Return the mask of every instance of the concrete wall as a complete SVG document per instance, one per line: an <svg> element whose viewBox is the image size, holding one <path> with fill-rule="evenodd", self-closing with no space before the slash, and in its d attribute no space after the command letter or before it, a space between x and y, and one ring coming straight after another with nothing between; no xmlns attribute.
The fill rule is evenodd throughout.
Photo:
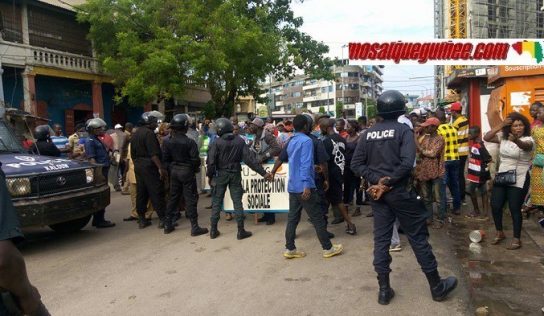
<svg viewBox="0 0 544 316"><path fill-rule="evenodd" d="M52 123L58 123L66 127L65 116L65 110L70 109L79 104L86 104L92 108L92 90L90 81L85 81L43 76L36 76L36 99L40 105L43 101L47 106L47 114ZM105 120L111 126L111 116L113 92L104 94L103 90L103 96Z"/></svg>

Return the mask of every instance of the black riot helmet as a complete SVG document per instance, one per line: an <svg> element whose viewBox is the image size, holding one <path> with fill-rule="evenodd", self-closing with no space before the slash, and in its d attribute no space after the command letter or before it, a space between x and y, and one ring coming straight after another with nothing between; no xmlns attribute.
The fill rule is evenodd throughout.
<svg viewBox="0 0 544 316"><path fill-rule="evenodd" d="M220 118L215 121L215 128L218 136L221 136L229 133L233 133L234 127L231 121L226 118Z"/></svg>
<svg viewBox="0 0 544 316"><path fill-rule="evenodd" d="M139 122L140 125L148 125L157 124L158 122L158 118L151 113L151 111L147 112L144 112L141 116Z"/></svg>
<svg viewBox="0 0 544 316"><path fill-rule="evenodd" d="M47 125L38 125L34 130L34 138L39 141L47 141L50 137L50 127Z"/></svg>
<svg viewBox="0 0 544 316"><path fill-rule="evenodd" d="M188 115L184 114L176 114L172 119L169 125L171 129L178 130L183 130L188 128L189 127L190 119Z"/></svg>
<svg viewBox="0 0 544 316"><path fill-rule="evenodd" d="M86 124L86 129L88 133L92 132L97 129L101 128L105 128L107 125L105 121L100 118L95 118L88 120Z"/></svg>
<svg viewBox="0 0 544 316"><path fill-rule="evenodd" d="M312 132L312 131L314 124L314 117L309 113L303 113L302 115L306 118L307 122L307 132Z"/></svg>
<svg viewBox="0 0 544 316"><path fill-rule="evenodd" d="M406 111L406 100L403 94L396 90L389 90L384 92L383 92L377 101L377 109L378 115L385 119L395 119Z"/></svg>

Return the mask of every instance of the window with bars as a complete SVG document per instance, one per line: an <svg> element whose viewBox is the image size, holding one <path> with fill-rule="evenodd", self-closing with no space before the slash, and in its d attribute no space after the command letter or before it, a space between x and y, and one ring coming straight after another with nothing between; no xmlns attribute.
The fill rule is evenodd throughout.
<svg viewBox="0 0 544 316"><path fill-rule="evenodd" d="M88 26L78 23L76 20L75 14L56 11L30 5L28 6L29 34L30 45L42 47L83 55L92 56L92 49L90 41L86 39L88 31Z"/></svg>
<svg viewBox="0 0 544 316"><path fill-rule="evenodd" d="M13 2L6 2L0 1L0 18L2 33L2 38L7 41L14 42L22 43L22 28L21 11L21 7Z"/></svg>

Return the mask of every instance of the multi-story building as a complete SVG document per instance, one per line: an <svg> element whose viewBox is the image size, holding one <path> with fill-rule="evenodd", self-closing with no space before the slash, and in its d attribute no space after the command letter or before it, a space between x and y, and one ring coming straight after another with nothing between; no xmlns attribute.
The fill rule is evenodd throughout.
<svg viewBox="0 0 544 316"><path fill-rule="evenodd" d="M85 0L0 0L0 106L15 107L63 125L67 134L71 133L77 123L81 123L94 116L103 117L108 124L117 123L136 122L143 111L152 109L151 103L137 107L132 107L125 103L118 104L114 102L115 89L110 78L101 71L99 63L95 57L92 44L87 38L89 26L77 22L74 6L85 2ZM168 113L183 112L199 112L212 97L205 87L190 86L183 95L170 102L163 102L154 108Z"/></svg>
<svg viewBox="0 0 544 316"><path fill-rule="evenodd" d="M272 82L268 82L261 87L268 92L262 96L267 96L269 100L268 106L271 108L271 112L279 114L290 113L294 110L299 109L308 109L315 113L321 109L327 112L335 112L337 103L342 102L344 109L349 117L355 117L355 104L360 102L364 105L366 99L375 99L383 92L383 70L383 66L368 66L347 65L343 66L335 67L333 71L335 79L330 81L313 79L305 75L300 75L288 80Z"/></svg>
<svg viewBox="0 0 544 316"><path fill-rule="evenodd" d="M0 0L1 26L1 37L0 42L1 86L3 92L0 96L2 106L16 107L64 125L67 133L72 132L75 124L95 116L103 117L110 122L114 111L113 101L114 89L108 77L100 73L97 61L94 57L91 42L86 39L89 26L77 23L75 11L71 5L78 4L82 1L14 1Z"/></svg>
<svg viewBox="0 0 544 316"><path fill-rule="evenodd" d="M435 38L442 38L544 38L544 19L543 2L534 0L434 0L434 16ZM436 80L436 98L443 98L447 93L447 77L466 68L480 68L478 67L450 67L436 66L435 70Z"/></svg>

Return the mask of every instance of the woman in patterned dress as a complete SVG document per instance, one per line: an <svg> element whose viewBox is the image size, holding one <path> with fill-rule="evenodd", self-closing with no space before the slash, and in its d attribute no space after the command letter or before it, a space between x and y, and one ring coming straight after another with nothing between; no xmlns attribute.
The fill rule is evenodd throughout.
<svg viewBox="0 0 544 316"><path fill-rule="evenodd" d="M531 202L533 206L539 208L541 211L544 207L544 189L543 168L533 164L531 172ZM535 153L535 157L538 155L544 155L544 127L541 125L535 127L532 131L533 138L535 142L536 148ZM541 123L544 118L544 107L540 107L538 110L537 118Z"/></svg>

